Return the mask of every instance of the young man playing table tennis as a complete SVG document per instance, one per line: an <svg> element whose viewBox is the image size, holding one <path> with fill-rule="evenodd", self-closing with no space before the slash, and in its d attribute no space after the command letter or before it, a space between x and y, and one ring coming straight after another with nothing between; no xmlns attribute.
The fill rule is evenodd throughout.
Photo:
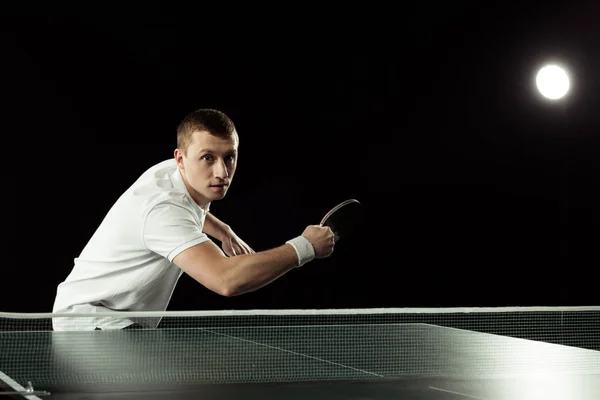
<svg viewBox="0 0 600 400"><path fill-rule="evenodd" d="M174 152L174 158L153 166L142 174L114 204L75 262L72 270L65 280L58 285L53 313L110 313L116 311L165 311L177 282L183 271L207 288L223 296L235 296L259 289L286 273L314 259L327 257L333 252L334 235L330 228L317 225L308 225L302 234L270 250L255 252L224 223L209 212L210 202L224 198L232 182L237 166L239 136L233 123L222 111L201 109L188 114L177 128L177 147ZM133 327L156 328L161 318L127 318L100 315L95 317L53 318L53 330L88 330L129 329ZM222 251L210 238L221 241Z"/></svg>

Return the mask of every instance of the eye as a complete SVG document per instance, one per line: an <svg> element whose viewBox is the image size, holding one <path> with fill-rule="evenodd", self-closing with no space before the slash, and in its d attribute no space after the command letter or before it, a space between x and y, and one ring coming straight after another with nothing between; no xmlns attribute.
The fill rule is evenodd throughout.
<svg viewBox="0 0 600 400"><path fill-rule="evenodd" d="M225 157L226 161L226 162L230 163L234 163L235 161L235 157L231 155Z"/></svg>
<svg viewBox="0 0 600 400"><path fill-rule="evenodd" d="M208 162L213 161L213 159L212 155L208 154L201 156L202 161L203 160L208 161Z"/></svg>

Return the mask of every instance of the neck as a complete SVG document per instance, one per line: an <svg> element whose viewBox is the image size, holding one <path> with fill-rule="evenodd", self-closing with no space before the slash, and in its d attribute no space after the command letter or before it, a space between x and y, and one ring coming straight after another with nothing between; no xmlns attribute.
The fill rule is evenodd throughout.
<svg viewBox="0 0 600 400"><path fill-rule="evenodd" d="M203 209L207 209L210 202L205 198L198 193L189 183L187 179L184 174L180 171L179 171L185 187L188 193L192 198L197 205Z"/></svg>

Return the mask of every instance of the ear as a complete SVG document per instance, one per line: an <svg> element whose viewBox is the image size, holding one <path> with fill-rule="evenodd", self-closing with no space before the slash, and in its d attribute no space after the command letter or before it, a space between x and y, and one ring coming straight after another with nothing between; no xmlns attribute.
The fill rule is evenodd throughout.
<svg viewBox="0 0 600 400"><path fill-rule="evenodd" d="M183 153L180 149L176 148L174 151L174 158L179 169L183 170L184 168L183 157Z"/></svg>

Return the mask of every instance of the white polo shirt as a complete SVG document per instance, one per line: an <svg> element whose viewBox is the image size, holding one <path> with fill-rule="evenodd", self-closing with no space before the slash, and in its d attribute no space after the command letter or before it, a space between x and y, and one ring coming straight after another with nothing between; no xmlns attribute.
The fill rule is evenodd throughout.
<svg viewBox="0 0 600 400"><path fill-rule="evenodd" d="M123 311L165 311L178 281L183 271L171 262L183 250L211 239L202 231L207 209L203 209L195 203L187 191L174 159L161 162L145 171L138 179L114 204L79 256L74 261L74 267L64 282L58 284L53 313L89 313ZM119 329L136 322L152 329L158 326L161 318L115 318L111 317L77 318L55 317L53 321L53 330L72 330Z"/></svg>

